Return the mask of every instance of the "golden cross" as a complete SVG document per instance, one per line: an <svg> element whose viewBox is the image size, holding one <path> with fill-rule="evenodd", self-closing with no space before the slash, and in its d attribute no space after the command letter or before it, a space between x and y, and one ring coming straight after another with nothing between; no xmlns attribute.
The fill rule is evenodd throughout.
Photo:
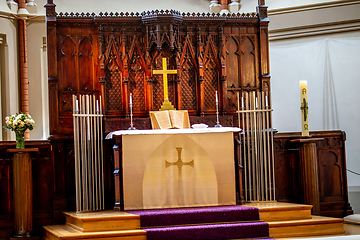
<svg viewBox="0 0 360 240"><path fill-rule="evenodd" d="M177 74L177 70L168 70L167 67L167 60L166 58L162 58L162 62L163 68L162 70L153 70L153 74L161 74L163 75L163 79L164 97L164 102L162 106L161 110L170 110L175 109L171 104L168 99L168 86L167 75L170 74ZM165 105L165 109L164 107Z"/></svg>
<svg viewBox="0 0 360 240"><path fill-rule="evenodd" d="M184 191L182 176L182 167L186 165L190 166L190 167L194 168L194 160L192 160L189 162L183 162L181 158L182 147L176 147L176 149L178 153L178 160L175 162L167 162L169 161L165 160L165 167L167 168L174 165L178 167L178 204L180 205L184 205L184 195L183 191Z"/></svg>
<svg viewBox="0 0 360 240"><path fill-rule="evenodd" d="M189 162L183 162L181 158L181 156L182 148L178 147L176 147L176 149L178 153L178 160L175 162L167 162L169 161L165 160L165 165L167 169L169 166L176 165L178 168L179 172L179 176L182 176L182 168L184 165L188 165L192 167L194 167L194 160L193 160Z"/></svg>

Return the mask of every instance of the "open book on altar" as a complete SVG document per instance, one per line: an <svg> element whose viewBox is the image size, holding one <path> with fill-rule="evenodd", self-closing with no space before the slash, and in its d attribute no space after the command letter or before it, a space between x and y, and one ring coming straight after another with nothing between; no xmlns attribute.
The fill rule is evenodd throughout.
<svg viewBox="0 0 360 240"><path fill-rule="evenodd" d="M165 111L150 111L150 117L153 130L154 129L158 129L183 128L190 128L190 124L188 112L187 110L167 110Z"/></svg>

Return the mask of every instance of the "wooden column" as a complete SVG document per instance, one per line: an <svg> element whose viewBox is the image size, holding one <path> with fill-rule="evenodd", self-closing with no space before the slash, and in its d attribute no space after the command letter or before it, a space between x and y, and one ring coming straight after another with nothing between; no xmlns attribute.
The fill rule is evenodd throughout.
<svg viewBox="0 0 360 240"><path fill-rule="evenodd" d="M19 51L19 67L20 89L20 111L23 113L29 114L29 103L28 88L29 84L28 75L27 54L27 50L26 17L28 13L26 9L26 4L25 0L18 0L19 7L18 16L22 18L18 18L18 39L19 45L18 43ZM25 140L29 140L29 131L25 131Z"/></svg>
<svg viewBox="0 0 360 240"><path fill-rule="evenodd" d="M238 132L234 132L234 155L235 159L234 160L235 164L236 188L236 203L237 205L241 205L245 203L244 193L243 186L243 180L242 182L243 176L243 163L241 157L241 146L242 142L240 141L240 137Z"/></svg>
<svg viewBox="0 0 360 240"><path fill-rule="evenodd" d="M115 140L115 145L113 146L114 160L114 169L113 176L114 174L115 195L115 200L114 211L124 211L123 189L123 181L122 160L122 137L121 135L119 136L114 136Z"/></svg>
<svg viewBox="0 0 360 240"><path fill-rule="evenodd" d="M228 0L221 0L221 9L224 10L228 10Z"/></svg>
<svg viewBox="0 0 360 240"><path fill-rule="evenodd" d="M31 153L38 153L40 149L36 148L28 148L26 149L8 149L7 152L12 153L13 175L13 185L14 207L14 233L10 239L27 239L36 240L40 237L33 236L32 232L33 228L33 191L32 168L32 160Z"/></svg>
<svg viewBox="0 0 360 240"><path fill-rule="evenodd" d="M300 144L299 148L300 166L300 170L302 186L301 186L303 198L303 203L308 204L313 206L312 210L312 214L319 215L320 213L320 198L319 177L318 164L317 151L317 147L316 142L324 139L321 138L304 138L300 139L291 140L291 142L297 142Z"/></svg>

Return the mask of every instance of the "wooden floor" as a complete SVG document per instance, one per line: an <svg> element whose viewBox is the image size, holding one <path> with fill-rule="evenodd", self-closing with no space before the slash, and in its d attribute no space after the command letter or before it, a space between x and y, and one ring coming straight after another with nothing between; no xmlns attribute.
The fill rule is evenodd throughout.
<svg viewBox="0 0 360 240"><path fill-rule="evenodd" d="M344 223L344 227L345 235L360 235L360 225L356 224L352 224ZM360 240L360 237L359 238Z"/></svg>
<svg viewBox="0 0 360 240"><path fill-rule="evenodd" d="M269 222L269 233L270 237L277 239L306 238L313 237L336 236L341 236L347 234L358 234L360 231L360 227L345 225L345 232L344 230L343 219L315 216L310 215L312 206L299 204L295 204L275 202L267 203L261 203L248 203L243 206L259 208L260 221ZM105 211L94 213L65 213L66 217L66 225L60 226L45 226L44 240L89 239L115 239L128 240L133 239L146 240L146 232L140 229L140 220L139 216L122 212Z"/></svg>
<svg viewBox="0 0 360 240"><path fill-rule="evenodd" d="M276 202L260 202L258 203L248 203L244 205L246 206L259 208L260 221L261 220L269 223L269 233L270 237L278 239L295 238L302 238L318 236L338 236L345 235L343 224L343 219L317 216L311 216L311 205L296 204Z"/></svg>
<svg viewBox="0 0 360 240"><path fill-rule="evenodd" d="M299 239L303 240L307 239L310 240L359 240L360 238L360 225L350 224L344 223L343 228L344 226L345 235L327 236L314 236L310 238L308 237L299 237L295 239L293 238L278 238L278 240L287 240L292 239L290 240L295 240Z"/></svg>

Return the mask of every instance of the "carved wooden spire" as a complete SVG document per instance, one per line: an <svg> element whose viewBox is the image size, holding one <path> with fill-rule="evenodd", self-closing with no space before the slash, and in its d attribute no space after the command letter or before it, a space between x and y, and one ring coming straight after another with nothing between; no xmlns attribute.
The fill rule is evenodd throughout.
<svg viewBox="0 0 360 240"><path fill-rule="evenodd" d="M158 50L161 50L162 44L167 43L170 49L170 50L174 50L178 46L177 39L178 34L178 30L177 26L183 22L183 18L178 11L168 10L164 11L162 10L157 10L149 12L142 16L142 22L146 25L147 33L147 49L149 49L155 44Z"/></svg>

